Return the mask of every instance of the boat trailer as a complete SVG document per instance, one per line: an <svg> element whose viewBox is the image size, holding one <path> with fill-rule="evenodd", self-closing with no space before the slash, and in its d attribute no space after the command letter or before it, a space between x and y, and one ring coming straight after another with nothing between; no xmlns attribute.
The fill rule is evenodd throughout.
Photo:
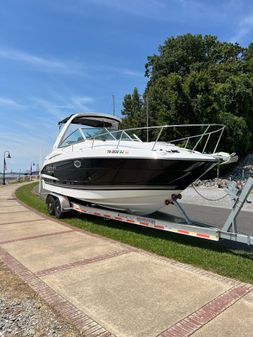
<svg viewBox="0 0 253 337"><path fill-rule="evenodd" d="M116 221L124 222L175 233L216 241L223 239L229 240L249 245L253 245L253 236L244 234L238 232L236 220L253 187L253 178L250 177L242 189L239 189L235 182L231 182L225 189L225 190L231 199L232 208L222 228L219 228L214 226L197 223L191 220L188 216L186 212L177 200L177 198L173 199L172 202L182 216L184 221L180 217L180 221L176 218L172 220L169 214L163 213L160 217L161 212L157 212L148 216L141 216L112 210L94 205L84 205L77 201L72 200L65 196L54 193L47 194L46 202L48 206L48 214L53 215L60 219L65 213L73 210L78 212Z"/></svg>

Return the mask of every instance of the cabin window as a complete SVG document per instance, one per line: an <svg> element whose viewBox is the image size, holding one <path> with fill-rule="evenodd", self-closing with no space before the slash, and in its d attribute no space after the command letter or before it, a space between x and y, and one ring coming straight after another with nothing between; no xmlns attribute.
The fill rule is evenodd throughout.
<svg viewBox="0 0 253 337"><path fill-rule="evenodd" d="M84 141L84 139L79 129L77 129L74 131L65 138L63 140L60 144L59 147L66 147L70 145L71 145Z"/></svg>

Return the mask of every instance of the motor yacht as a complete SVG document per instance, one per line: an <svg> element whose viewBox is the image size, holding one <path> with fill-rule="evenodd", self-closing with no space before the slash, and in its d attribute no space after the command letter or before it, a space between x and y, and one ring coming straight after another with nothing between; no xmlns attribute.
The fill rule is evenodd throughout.
<svg viewBox="0 0 253 337"><path fill-rule="evenodd" d="M70 116L59 122L61 128L51 153L46 157L41 173L43 188L49 191L74 199L80 200L90 205L94 204L109 208L141 215L150 214L160 209L197 179L202 176L216 165L230 162L233 155L222 152L216 153L225 125L213 124L168 125L120 130L120 119L112 115L93 113L79 113ZM197 131L190 135L185 135L182 131L186 128L201 129L201 132ZM213 148L211 152L206 151L211 143ZM174 139L169 139L175 135L184 135ZM218 138L215 142L214 137Z"/></svg>

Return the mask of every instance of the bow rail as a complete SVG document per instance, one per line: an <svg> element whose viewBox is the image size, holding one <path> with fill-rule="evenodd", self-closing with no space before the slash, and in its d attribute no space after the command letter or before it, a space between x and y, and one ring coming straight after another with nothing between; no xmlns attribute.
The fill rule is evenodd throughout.
<svg viewBox="0 0 253 337"><path fill-rule="evenodd" d="M187 148L194 151L202 144L202 148L197 151L204 153L211 142L213 147L212 153L215 153L220 142L223 133L226 125L220 124L185 124L183 125L177 124L175 125L171 125L155 126L145 127L131 128L113 131L108 129L104 128L105 132L96 135L92 137L85 138L88 140L92 140L92 148L98 145L94 142L97 140L116 140L116 148L119 148L123 141L130 141L145 142L135 133L143 134L144 136L144 132L151 134L154 139L145 143L150 143L151 150L155 151L158 144L160 140L164 142L176 145L182 147ZM170 129L172 130L171 134L180 133L185 133L183 132L179 132L175 129L180 129L180 131L184 129L193 129L197 128L204 131L200 131L195 134L169 139L168 136ZM161 139L166 131L166 137L161 140Z"/></svg>

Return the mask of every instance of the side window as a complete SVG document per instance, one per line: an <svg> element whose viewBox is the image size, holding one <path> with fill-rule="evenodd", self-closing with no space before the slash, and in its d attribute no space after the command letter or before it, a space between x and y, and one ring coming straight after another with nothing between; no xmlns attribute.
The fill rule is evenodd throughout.
<svg viewBox="0 0 253 337"><path fill-rule="evenodd" d="M93 128L82 128L82 131L86 138L86 139L90 139L103 140L103 141L108 140L113 140L115 139L109 131L105 128L97 128L91 127Z"/></svg>
<svg viewBox="0 0 253 337"><path fill-rule="evenodd" d="M79 142L83 141L84 139L79 129L77 129L69 135L60 143L59 147L68 147L66 146L72 145Z"/></svg>

